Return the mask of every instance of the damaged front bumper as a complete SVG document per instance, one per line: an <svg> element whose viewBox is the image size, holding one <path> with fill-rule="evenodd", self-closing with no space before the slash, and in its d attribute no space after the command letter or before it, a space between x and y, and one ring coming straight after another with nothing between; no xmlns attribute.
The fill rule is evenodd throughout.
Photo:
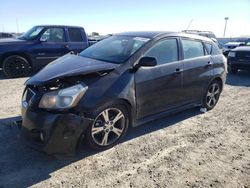
<svg viewBox="0 0 250 188"><path fill-rule="evenodd" d="M34 112L28 109L27 104L26 106L24 102L22 105L22 115L21 132L21 136L31 147L36 149L40 151L43 151L49 154L56 155L74 155L78 144L82 137L85 130L89 125L93 123L93 120L69 113L65 114L61 114L43 111L41 112Z"/></svg>

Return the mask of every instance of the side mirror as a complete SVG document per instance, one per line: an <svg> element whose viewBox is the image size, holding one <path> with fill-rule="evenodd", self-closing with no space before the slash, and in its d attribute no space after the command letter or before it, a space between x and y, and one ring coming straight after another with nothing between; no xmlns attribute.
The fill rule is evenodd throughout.
<svg viewBox="0 0 250 188"><path fill-rule="evenodd" d="M41 42L47 42L47 39L46 38L42 38L41 36L40 41Z"/></svg>
<svg viewBox="0 0 250 188"><path fill-rule="evenodd" d="M139 60L138 64L134 65L138 68L141 67L153 67L157 65L157 61L156 58L152 57L143 57Z"/></svg>

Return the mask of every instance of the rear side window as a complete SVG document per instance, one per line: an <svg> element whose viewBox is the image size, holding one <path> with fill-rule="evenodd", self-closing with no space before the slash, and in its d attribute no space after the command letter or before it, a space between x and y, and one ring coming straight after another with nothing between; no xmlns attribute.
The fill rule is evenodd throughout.
<svg viewBox="0 0 250 188"><path fill-rule="evenodd" d="M184 55L184 59L188 59L198 57L204 56L205 55L204 52L204 48L202 42L194 40L182 39L182 43Z"/></svg>
<svg viewBox="0 0 250 188"><path fill-rule="evenodd" d="M81 32L82 34L81 29L75 28L70 28L68 29L70 41L73 42L83 42L83 38Z"/></svg>
<svg viewBox="0 0 250 188"><path fill-rule="evenodd" d="M157 60L157 64L164 64L176 61L178 61L178 55L177 40L175 39L165 39L167 40L163 40L155 44L144 56L153 57L155 57Z"/></svg>

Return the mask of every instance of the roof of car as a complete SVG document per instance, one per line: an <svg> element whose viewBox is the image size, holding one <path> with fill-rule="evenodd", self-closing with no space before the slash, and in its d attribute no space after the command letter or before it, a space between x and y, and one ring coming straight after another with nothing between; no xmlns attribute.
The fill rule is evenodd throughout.
<svg viewBox="0 0 250 188"><path fill-rule="evenodd" d="M76 26L62 25L37 25L35 26L46 27L67 27L80 28L84 28L80 26Z"/></svg>
<svg viewBox="0 0 250 188"><path fill-rule="evenodd" d="M131 36L143 37L148 38L153 38L161 34L166 33L164 34L169 33L173 33L171 32L154 31L133 31L131 32L124 32L116 34L114 35L118 35Z"/></svg>
<svg viewBox="0 0 250 188"><path fill-rule="evenodd" d="M186 33L180 32L161 31L134 31L132 32L124 32L116 34L113 35L117 35L130 36L138 37L153 38L158 37L162 37L179 36L189 38L197 39L200 40L207 41L211 42L212 40L206 37L205 37L198 35Z"/></svg>

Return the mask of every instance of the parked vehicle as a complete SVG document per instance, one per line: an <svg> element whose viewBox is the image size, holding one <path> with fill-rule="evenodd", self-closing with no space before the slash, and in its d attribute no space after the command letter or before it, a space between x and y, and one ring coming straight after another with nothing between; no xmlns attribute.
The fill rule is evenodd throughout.
<svg viewBox="0 0 250 188"><path fill-rule="evenodd" d="M78 53L89 46L88 39L84 30L82 27L65 26L49 25L41 25L34 27L20 37L15 39L4 39L0 40L0 68L2 68L4 73L7 77L18 77L25 76L33 69L35 70L40 69L52 61L72 51Z"/></svg>
<svg viewBox="0 0 250 188"><path fill-rule="evenodd" d="M227 57L229 52L233 49L245 43L243 42L229 42L225 44L224 44L222 49L223 55Z"/></svg>
<svg viewBox="0 0 250 188"><path fill-rule="evenodd" d="M198 106L202 106L208 110L212 110L218 101L224 85L226 76L226 59L213 41L208 38L181 33L163 32L127 32L114 35L95 44L86 49L78 55L68 54L51 63L27 81L22 100L22 120L21 133L32 146L50 154L67 153L73 153L79 142L84 139L91 148L101 150L114 146L126 133L129 126L134 127L178 111Z"/></svg>
<svg viewBox="0 0 250 188"><path fill-rule="evenodd" d="M107 35L101 36L97 35L99 36L88 36L89 45L92 45L102 40L111 36L113 35L109 34Z"/></svg>
<svg viewBox="0 0 250 188"><path fill-rule="evenodd" d="M11 33L0 32L0 39L7 38L14 38L17 36Z"/></svg>
<svg viewBox="0 0 250 188"><path fill-rule="evenodd" d="M245 43L240 46L236 48L235 48L229 52L227 62L228 60L229 69L231 73L235 74L239 71L237 70L250 70L250 39L248 39Z"/></svg>

